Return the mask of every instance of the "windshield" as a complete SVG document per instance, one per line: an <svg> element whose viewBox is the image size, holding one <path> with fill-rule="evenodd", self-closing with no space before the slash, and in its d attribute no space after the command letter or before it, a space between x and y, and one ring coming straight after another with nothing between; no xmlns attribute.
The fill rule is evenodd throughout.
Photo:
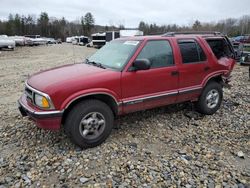
<svg viewBox="0 0 250 188"><path fill-rule="evenodd" d="M105 45L88 59L91 62L93 62L101 64L103 66L114 69L121 70L137 47L139 43L139 41L138 41L117 40L113 41L112 41Z"/></svg>

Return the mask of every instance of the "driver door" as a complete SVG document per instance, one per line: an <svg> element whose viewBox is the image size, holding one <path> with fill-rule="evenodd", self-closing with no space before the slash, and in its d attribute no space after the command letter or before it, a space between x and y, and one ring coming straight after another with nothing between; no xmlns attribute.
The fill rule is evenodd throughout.
<svg viewBox="0 0 250 188"><path fill-rule="evenodd" d="M147 41L137 57L133 60L140 59L148 59L151 63L151 68L147 70L128 71L131 69L126 70L122 74L121 82L122 86L123 108L124 113L127 113L144 109L147 109L159 106L167 105L176 101L178 92L178 80L179 76L177 67L174 62L174 58L173 51L169 40L163 40L151 40Z"/></svg>

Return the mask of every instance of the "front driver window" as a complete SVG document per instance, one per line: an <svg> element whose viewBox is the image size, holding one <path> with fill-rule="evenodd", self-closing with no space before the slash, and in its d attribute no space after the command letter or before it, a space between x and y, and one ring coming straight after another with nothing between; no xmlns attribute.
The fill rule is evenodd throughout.
<svg viewBox="0 0 250 188"><path fill-rule="evenodd" d="M164 40L158 40L154 41L148 41L140 53L137 57L137 59L146 59L150 60L151 64L151 68L156 68L169 66L174 65L173 54L172 49L168 41Z"/></svg>

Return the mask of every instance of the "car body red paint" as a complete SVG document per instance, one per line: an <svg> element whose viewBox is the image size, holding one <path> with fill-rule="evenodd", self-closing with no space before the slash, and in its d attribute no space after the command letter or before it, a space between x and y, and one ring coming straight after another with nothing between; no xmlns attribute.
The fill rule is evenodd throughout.
<svg viewBox="0 0 250 188"><path fill-rule="evenodd" d="M29 88L39 91L48 95L53 103L53 109L46 110L39 108L35 105L27 101L25 92L19 100L20 109L23 114L31 117L36 122L38 126L42 128L55 130L60 129L65 112L74 101L97 95L104 95L110 97L114 102L117 109L117 115L120 115L132 112L180 102L187 101L193 101L197 100L206 84L211 79L218 76L227 78L231 72L235 63L234 58L223 58L218 60L214 54L203 36L199 35L181 35L174 37L150 36L136 37L125 39L128 40L134 40L141 41L138 47L124 68L120 71L108 69L104 69L83 63L63 66L38 73L30 77L26 83ZM174 66L152 69L141 71L128 71L138 55L147 42L152 40L167 40L172 47L174 59ZM183 64L180 49L177 43L179 39L194 39L202 48L207 58L204 62L189 64ZM216 38L213 35L207 37ZM174 72L179 72L175 76Z"/></svg>

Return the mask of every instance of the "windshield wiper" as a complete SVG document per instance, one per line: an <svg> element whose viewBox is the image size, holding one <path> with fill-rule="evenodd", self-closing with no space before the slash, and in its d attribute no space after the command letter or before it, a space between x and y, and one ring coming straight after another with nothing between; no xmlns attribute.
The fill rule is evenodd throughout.
<svg viewBox="0 0 250 188"><path fill-rule="evenodd" d="M106 67L100 63L93 61L88 60L90 59L86 59L85 63L88 64L95 65L93 66L99 67L105 69L106 69Z"/></svg>

